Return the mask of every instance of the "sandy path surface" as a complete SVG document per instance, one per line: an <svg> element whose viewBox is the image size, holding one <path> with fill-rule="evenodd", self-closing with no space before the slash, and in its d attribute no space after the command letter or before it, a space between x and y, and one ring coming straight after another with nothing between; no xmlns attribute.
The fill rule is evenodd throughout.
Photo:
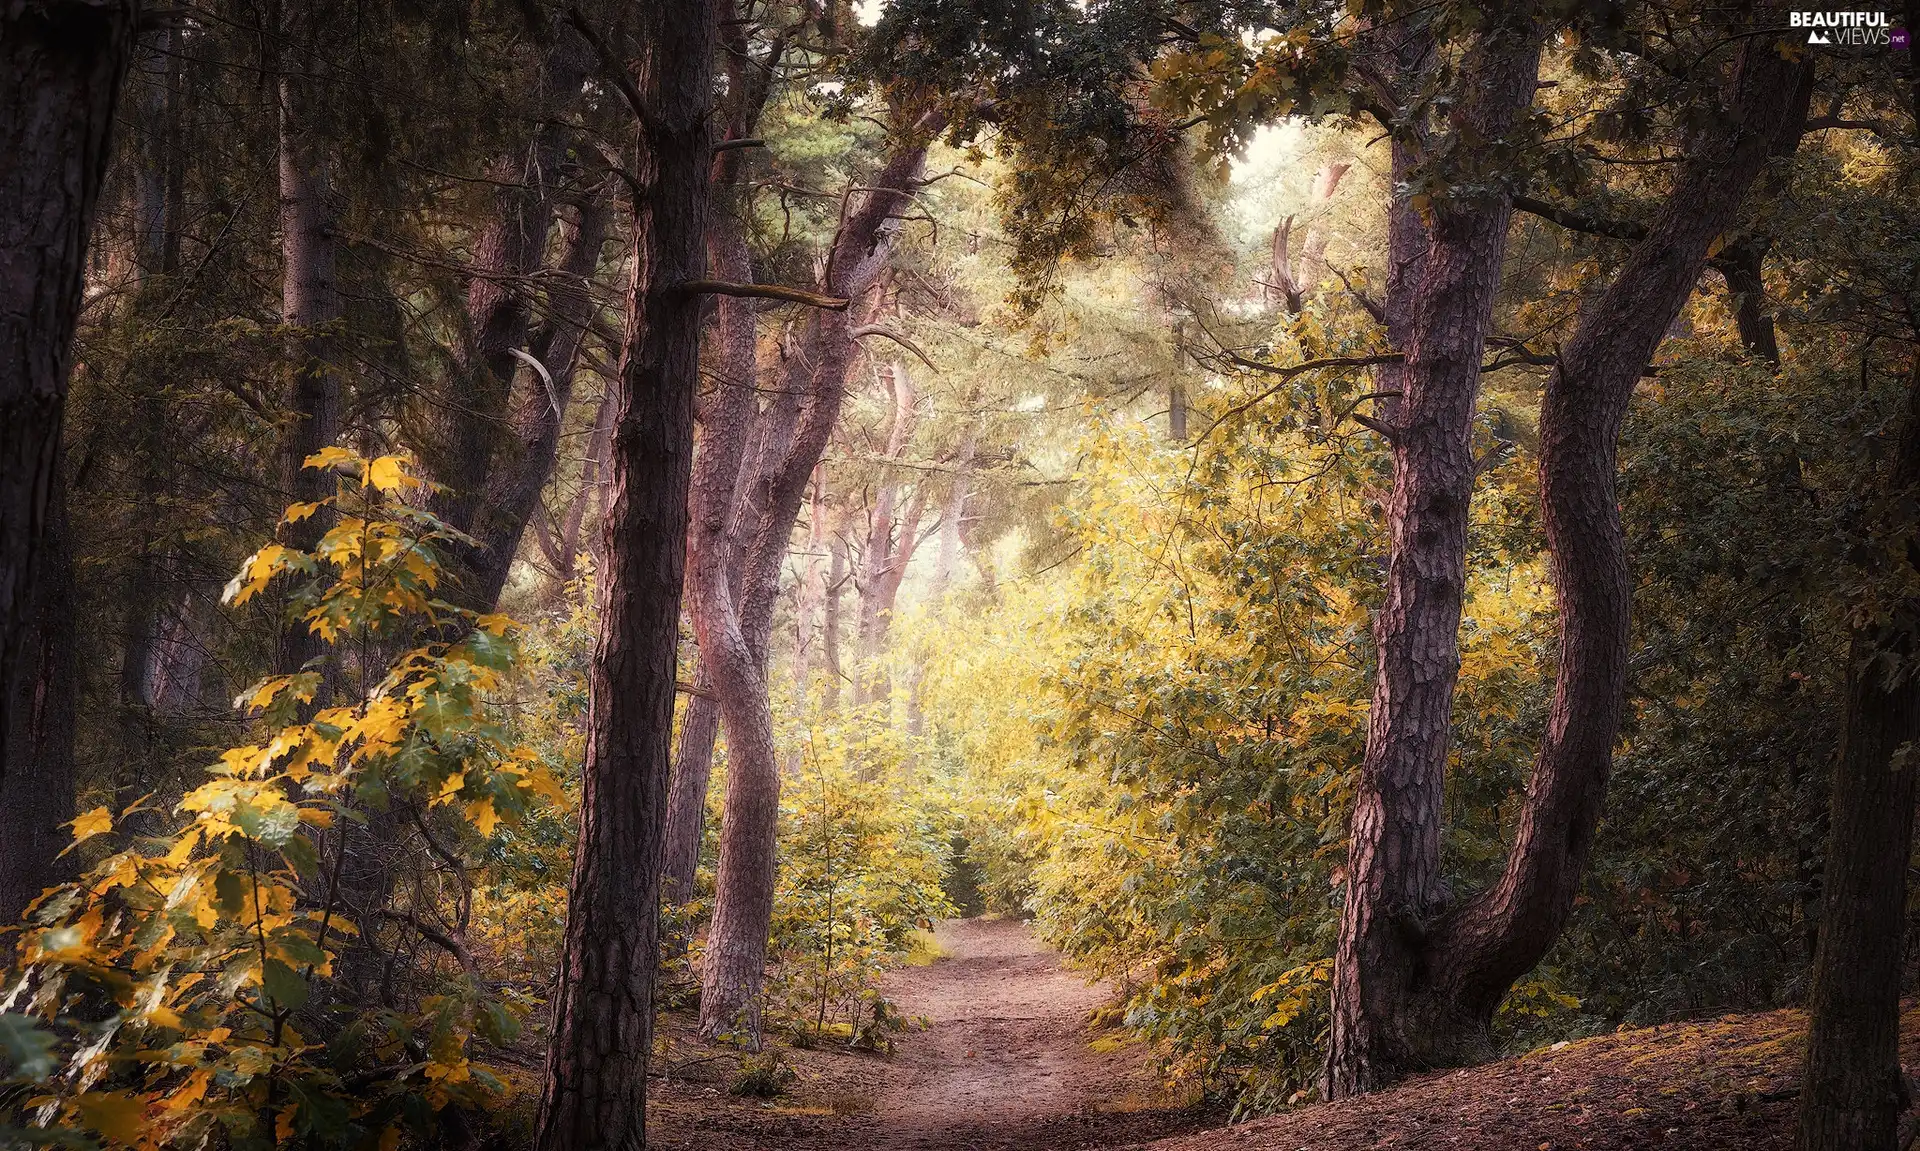
<svg viewBox="0 0 1920 1151"><path fill-rule="evenodd" d="M896 1146L915 1148L1023 1147L1059 1121L1079 1114L1137 1108L1153 1087L1145 1052L1135 1046L1103 1054L1090 1048L1085 1019L1108 995L1065 970L1021 922L965 919L941 924L936 932L944 958L929 966L895 973L888 979L888 991L909 1018L926 1017L934 1026L903 1041L895 1058L896 1073L876 1108L875 1119L892 1131Z"/></svg>
<svg viewBox="0 0 1920 1151"><path fill-rule="evenodd" d="M832 1047L782 1052L800 1079L787 1096L766 1103L730 1097L718 1082L668 1081L651 1090L650 1143L655 1147L841 1151L1073 1151L1120 1146L1201 1127L1206 1115L1165 1106L1151 1050L1088 1030L1088 1012L1109 999L1111 991L1063 969L1055 955L1018 921L977 919L943 922L936 931L943 957L925 967L900 969L886 977L886 993L915 1025L898 1037L895 1054L885 1058Z"/></svg>

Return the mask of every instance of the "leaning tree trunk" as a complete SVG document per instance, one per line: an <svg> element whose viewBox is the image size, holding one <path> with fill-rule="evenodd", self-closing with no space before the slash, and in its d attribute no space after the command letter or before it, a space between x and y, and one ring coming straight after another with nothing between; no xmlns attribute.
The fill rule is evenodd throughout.
<svg viewBox="0 0 1920 1151"><path fill-rule="evenodd" d="M585 38L565 20L536 26L539 54L532 79L532 104L539 123L524 145L494 159L491 168L497 182L492 215L475 239L472 263L478 272L467 284L457 378L461 393L446 410L428 461L442 489L433 496L434 510L448 523L474 537L475 546L458 549L449 599L479 611L491 610L507 580L524 530L554 465L559 428L571 395L555 379L572 368L554 355L552 343L591 317L591 300L583 288L596 266L606 223L585 205L557 269L551 309L555 322L535 333L529 278L545 268L549 235L559 215L557 185L578 132L569 113L581 102L593 55ZM578 342L569 338L559 346L571 355ZM542 362L535 369L523 357Z"/></svg>
<svg viewBox="0 0 1920 1151"><path fill-rule="evenodd" d="M722 823L715 909L703 965L700 1029L703 1035L736 1034L757 1049L760 1039L760 1002L772 908L780 780L768 706L766 649L783 565L806 490L839 414L854 343L844 311L828 311L810 317L799 363L809 366L807 398L781 466L759 476L760 489L749 498L758 512L741 571L732 582L707 579L695 585L713 598L695 610L696 631L721 701L729 742L728 793ZM851 301L867 294L887 260L899 210L916 189L928 144L940 126L936 118L924 117L906 129L881 171L868 181L862 206L848 215L833 242L822 290ZM697 532L714 533L716 519L709 503ZM781 393L790 400L799 389L790 386Z"/></svg>
<svg viewBox="0 0 1920 1151"><path fill-rule="evenodd" d="M717 307L715 385L703 425L708 430L695 464L694 586L692 594L697 632L702 604L715 605L720 591L737 605L737 590L704 588L702 580L732 580L743 565L748 534L761 506L755 502L770 474L783 464L804 377L790 380L791 388L770 400L764 413L759 412L757 334L754 310L744 298L722 297ZM681 901L691 898L705 830L706 805L722 705L707 660L703 655L697 692L683 717L670 790L664 880L668 898ZM754 139L787 43L787 33L778 33L758 61L749 48L746 21L730 19L722 23L724 56L727 63L726 141ZM712 180L717 201L710 238L710 258L717 276L735 282L752 282L754 272L745 234L750 205L743 191L751 149L724 147L714 158ZM701 564L698 548L719 548L713 563ZM704 529L716 515L722 517L715 536Z"/></svg>
<svg viewBox="0 0 1920 1151"><path fill-rule="evenodd" d="M1541 417L1541 499L1560 612L1560 654L1548 720L1502 877L1486 892L1452 907L1439 873L1438 818L1451 691L1444 703L1431 696L1434 672L1458 668L1454 635L1464 574L1457 551L1446 553L1445 579L1423 589L1449 608L1454 624L1421 632L1383 624L1380 683L1350 850L1348 898L1336 968L1329 1089L1336 1097L1373 1089L1411 1070L1485 1057L1490 1051L1490 1019L1514 981L1539 961L1565 924L1591 847L1623 706L1628 645L1628 572L1615 488L1617 440L1634 384L1698 280L1711 241L1729 227L1796 103L1805 75L1764 41L1750 41L1735 67L1733 110L1696 142L1661 212L1611 283L1585 311L1549 380ZM1448 490L1451 519L1423 525L1426 539L1463 540L1472 473L1455 474L1459 458L1448 452L1435 470L1466 485ZM1422 328L1407 366L1409 390L1395 457L1406 456L1405 429L1423 414ZM1398 519L1405 502L1395 493L1395 563L1419 563L1422 574L1439 571L1432 550L1407 546L1423 538ZM1445 280L1450 261L1444 229L1437 229L1422 290ZM1408 728L1394 710L1424 700L1426 721ZM1407 590L1391 578L1383 621L1394 614ZM1457 447L1464 452L1471 407L1459 417ZM1420 491L1423 478L1403 471L1396 478Z"/></svg>
<svg viewBox="0 0 1920 1151"><path fill-rule="evenodd" d="M755 312L747 299L725 296L718 301L711 345L714 383L702 411L702 431L693 472L688 599L701 655L695 690L682 717L668 800L663 892L674 903L691 899L704 835L707 797L723 706L712 667L717 656L707 645L723 641L703 628L702 612L732 611L732 585L741 562L750 473L760 466L772 412L764 419L759 412ZM715 212L709 243L710 263L716 275L735 282L749 281L753 273L742 225L728 203Z"/></svg>
<svg viewBox="0 0 1920 1151"><path fill-rule="evenodd" d="M6 776L14 742L10 734L20 724L18 683L27 648L43 537L48 527L75 330L79 318L87 248L106 165L116 100L132 56L139 0L13 0L0 9L0 216L0 779Z"/></svg>
<svg viewBox="0 0 1920 1151"><path fill-rule="evenodd" d="M627 88L635 96L637 178L630 232L634 248L620 365L621 393L611 456L611 494L599 599L601 621L589 677L590 702L577 843L545 1079L532 1143L538 1151L632 1151L645 1145L645 1089L652 1038L652 996L656 973L661 834L670 763L699 355L700 298L683 287L704 277L718 5L712 0L662 0L636 9L635 71Z"/></svg>
<svg viewBox="0 0 1920 1151"><path fill-rule="evenodd" d="M1909 757L1920 738L1920 674L1915 674L1915 628L1920 625L1920 600L1897 603L1890 617L1852 636L1842 743L1833 770L1820 932L1808 996L1810 1018L1796 1151L1894 1151L1899 1119L1907 1104L1899 1047L1902 953L1906 924L1907 875L1912 848L1916 768ZM1907 406L1883 506L1907 509L1920 482L1920 355L1910 365ZM1898 526L1904 545L1896 553L1920 566L1920 527L1910 518ZM1914 71L1910 96L1916 132L1920 132L1920 69ZM1920 26L1920 0L1907 0L1906 26Z"/></svg>

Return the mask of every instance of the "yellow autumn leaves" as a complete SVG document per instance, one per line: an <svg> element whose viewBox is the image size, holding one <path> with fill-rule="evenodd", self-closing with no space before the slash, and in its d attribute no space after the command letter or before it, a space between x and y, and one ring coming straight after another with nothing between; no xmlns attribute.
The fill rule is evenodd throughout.
<svg viewBox="0 0 1920 1151"><path fill-rule="evenodd" d="M477 615L433 598L441 577L438 545L465 539L405 498L425 487L405 454L366 458L330 447L306 461L342 477L334 497L289 508L283 523L328 514L328 528L311 552L269 543L247 558L226 593L241 605L285 578L293 612L329 646L353 637L355 660L325 654L300 671L263 678L233 701L258 727L254 740L225 749L164 822L140 800L118 813L98 806L71 821L74 843L94 859L78 880L45 893L30 913L22 945L35 1028L60 1059L38 1082L37 1112L46 1126L91 1131L106 1145L147 1150L258 1138L266 1115L276 1138L352 1136L392 1147L410 1109L482 1104L502 1080L473 1058L473 1034L510 1031L514 1009L462 975L443 993L425 998L415 1019L392 1013L358 1032L362 1060L390 1071L343 1081L341 1055L302 1036L303 1013L332 974L341 940L382 925L353 923L339 891L341 838L379 812L400 832L438 818L437 851L467 851L540 806L564 802L560 783L534 750L515 739L494 701L516 673L519 628L505 615ZM97 993L87 1019L67 1015L68 990ZM384 673L360 665L366 651L397 649Z"/></svg>

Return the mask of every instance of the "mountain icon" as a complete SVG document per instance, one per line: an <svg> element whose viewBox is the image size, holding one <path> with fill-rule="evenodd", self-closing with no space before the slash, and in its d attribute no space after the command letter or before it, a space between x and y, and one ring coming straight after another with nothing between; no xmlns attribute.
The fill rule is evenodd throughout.
<svg viewBox="0 0 1920 1151"><path fill-rule="evenodd" d="M1816 29L1810 33L1807 42L1810 45L1831 45L1832 42L1830 36L1826 32Z"/></svg>

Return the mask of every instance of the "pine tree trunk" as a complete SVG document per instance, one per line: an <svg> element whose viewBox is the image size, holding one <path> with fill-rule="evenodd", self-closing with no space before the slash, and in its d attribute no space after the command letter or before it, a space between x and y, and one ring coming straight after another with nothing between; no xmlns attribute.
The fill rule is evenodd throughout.
<svg viewBox="0 0 1920 1151"><path fill-rule="evenodd" d="M709 676L702 670L696 679L695 690L682 714L679 742L671 770L662 876L662 899L672 903L683 903L692 898L704 836L704 819L716 741L720 725L720 707Z"/></svg>
<svg viewBox="0 0 1920 1151"><path fill-rule="evenodd" d="M137 0L15 0L0 10L0 176L0 780L9 774L14 732L28 719L20 713L19 681L27 656L42 542L52 516L55 472L89 241L106 166L116 100L130 64L139 5Z"/></svg>
<svg viewBox="0 0 1920 1151"><path fill-rule="evenodd" d="M1731 85L1734 105L1717 134L1699 138L1658 217L1606 289L1587 307L1548 384L1541 417L1541 499L1560 611L1560 650L1553 701L1504 872L1493 888L1456 904L1439 873L1439 818L1464 567L1462 551L1471 486L1471 395L1433 386L1444 377L1428 360L1434 347L1476 369L1479 354L1429 334L1471 292L1489 304L1506 225L1505 212L1464 252L1454 244L1469 234L1441 214L1425 262L1420 297L1440 287L1452 301L1421 300L1405 371L1408 394L1400 406L1389 586L1380 621L1381 669L1350 849L1348 896L1336 966L1328 1090L1335 1098L1377 1088L1407 1072L1487 1057L1491 1017L1513 982L1540 961L1566 921L1591 848L1623 707L1628 639L1629 580L1615 489L1617 438L1635 382L1696 284L1712 240L1728 228L1804 91L1805 72L1756 39L1740 55ZM1516 56L1478 91L1495 97L1523 75L1529 93L1536 59ZM1476 251L1488 266L1461 277ZM1464 330L1457 311L1440 334Z"/></svg>
<svg viewBox="0 0 1920 1151"><path fill-rule="evenodd" d="M552 377L571 370L546 348L531 348L533 300L526 278L545 266L549 235L559 215L555 189L577 132L568 113L580 102L593 57L589 44L569 23L557 21L538 30L544 40L532 81L539 123L524 147L494 159L492 173L499 183L491 218L475 239L472 263L482 271L468 282L457 403L449 405L429 462L444 490L435 494L433 508L447 523L474 536L478 546L462 550L450 599L476 610L492 610L508 578L521 538L554 465L559 428L570 396L522 361L516 353L532 355ZM558 321L543 336L549 343L577 318L582 325L591 314L591 300L583 288L597 264L607 220L585 208L560 264L553 310Z"/></svg>
<svg viewBox="0 0 1920 1151"><path fill-rule="evenodd" d="M535 1151L637 1151L645 1145L645 1096L657 954L659 880L677 678L676 656L686 555L701 303L680 286L704 277L718 6L711 0L665 0L635 10L634 77L638 182L630 233L635 246L620 363L621 397L614 433L605 563L600 575L601 622L589 678L590 701L578 836L545 1082L535 1127Z"/></svg>
<svg viewBox="0 0 1920 1151"><path fill-rule="evenodd" d="M860 671L856 701L869 703L888 694L888 679L879 664L906 561L910 561L922 506L918 490L903 517L899 511L900 486L883 463L870 520L858 586L861 592L857 636ZM897 360L888 370L892 407L885 461L902 459L918 422L918 394L904 363Z"/></svg>
<svg viewBox="0 0 1920 1151"><path fill-rule="evenodd" d="M1820 937L1808 995L1810 1022L1796 1144L1799 1151L1895 1151L1898 1119L1908 1106L1899 1057L1901 958L1905 923L1907 864L1911 854L1917 765L1909 759L1920 736L1920 678L1912 675L1914 622L1920 619L1920 605L1905 604L1902 618L1854 638L1850 657L1842 744L1833 770ZM1908 429L1920 424L1920 410L1908 411ZM1908 442L1902 454L1911 458L1916 445ZM1903 487L1920 478L1909 473ZM1920 372L1913 387L1920 397Z"/></svg>
<svg viewBox="0 0 1920 1151"><path fill-rule="evenodd" d="M804 338L806 351L791 361L806 378L804 409L769 414L769 429L794 428L786 437L770 432L761 450L769 459L777 449L782 464L762 471L748 500L754 510L741 568L732 582L707 576L695 582L702 600L693 616L704 660L709 660L728 735L728 795L723 815L715 908L704 959L700 1025L702 1035L735 1034L756 1050L760 1042L760 1002L774 891L780 779L768 703L766 651L782 568L810 477L838 418L853 350L846 314L828 311L810 316ZM885 166L868 182L862 206L849 213L834 240L823 292L854 300L870 291L887 259L896 216L914 191L937 120L924 116L904 130ZM715 541L726 531L719 484L696 500L695 541L695 563L704 567L717 561ZM704 448L737 460L745 447L737 419L715 419ZM777 398L791 404L801 391L792 376Z"/></svg>
<svg viewBox="0 0 1920 1151"><path fill-rule="evenodd" d="M76 673L74 647L73 565L67 520L64 477L56 472L32 617L28 628L27 671L20 678L13 707L21 721L13 730L6 760L14 767L0 782L0 925L12 925L44 889L63 879L69 868L57 858L70 841L64 825L75 817L74 740L76 716ZM0 958L9 946L0 941Z"/></svg>
<svg viewBox="0 0 1920 1151"><path fill-rule="evenodd" d="M1390 541L1386 589L1374 624L1378 659L1367 747L1350 832L1347 893L1336 958L1328 1081L1332 1098L1374 1090L1416 1065L1470 1058L1478 1051L1449 1049L1474 1039L1446 1021L1409 1019L1411 994L1424 980L1418 940L1451 898L1440 873L1441 814L1453 695L1459 664L1457 633L1464 596L1467 515L1475 472L1471 446L1480 361L1491 317L1512 207L1496 194L1434 209L1432 226L1408 237L1425 249L1418 256L1396 249L1390 257L1396 267L1417 259L1423 271L1403 304L1389 295L1389 317L1402 320L1408 336L1394 340L1407 356L1395 382L1404 393L1392 407L1394 491L1387 511ZM1457 127L1485 139L1501 139L1531 106L1541 41L1530 17L1520 16L1513 26L1490 28L1466 61Z"/></svg>
<svg viewBox="0 0 1920 1151"><path fill-rule="evenodd" d="M557 464L565 417L571 406L578 357L595 310L592 286L612 222L610 201L604 192L582 200L574 220L563 223L559 258L552 270L548 321L528 334L526 353L540 368L521 362L511 378L506 443L488 469L472 529L480 546L466 554L459 601L476 610L493 610L507 582L530 520L544 512L541 500Z"/></svg>
<svg viewBox="0 0 1920 1151"><path fill-rule="evenodd" d="M286 47L300 52L302 74L284 73L279 83L279 182L282 261L282 322L289 331L286 352L290 375L286 423L278 450L281 488L287 502L314 502L333 494L331 473L303 467L308 457L334 442L340 431L340 385L334 327L343 316L336 271L336 231L332 205L331 146L321 135L323 116L310 63L321 55L315 45L322 31L311 23L314 13L292 17L285 30ZM274 669L281 673L295 672L320 653L321 646L303 621L282 620ZM286 528L288 545L310 551L326 529L327 517L316 514Z"/></svg>
<svg viewBox="0 0 1920 1151"><path fill-rule="evenodd" d="M1819 935L1808 995L1809 1031L1798 1122L1796 1151L1894 1151L1900 1114L1910 1107L1898 1051L1908 872L1912 850L1916 770L1912 755L1920 741L1920 674L1916 674L1915 626L1920 623L1920 601L1897 604L1893 617L1852 636L1841 749L1833 768ZM1920 353L1909 366L1907 405L1887 487L1889 497L1920 488ZM1903 523L1906 562L1920 565L1919 526ZM1909 109L1920 132L1920 69L1914 71ZM1906 27L1920 26L1920 0L1907 0ZM1910 508L1911 497L1884 506Z"/></svg>

